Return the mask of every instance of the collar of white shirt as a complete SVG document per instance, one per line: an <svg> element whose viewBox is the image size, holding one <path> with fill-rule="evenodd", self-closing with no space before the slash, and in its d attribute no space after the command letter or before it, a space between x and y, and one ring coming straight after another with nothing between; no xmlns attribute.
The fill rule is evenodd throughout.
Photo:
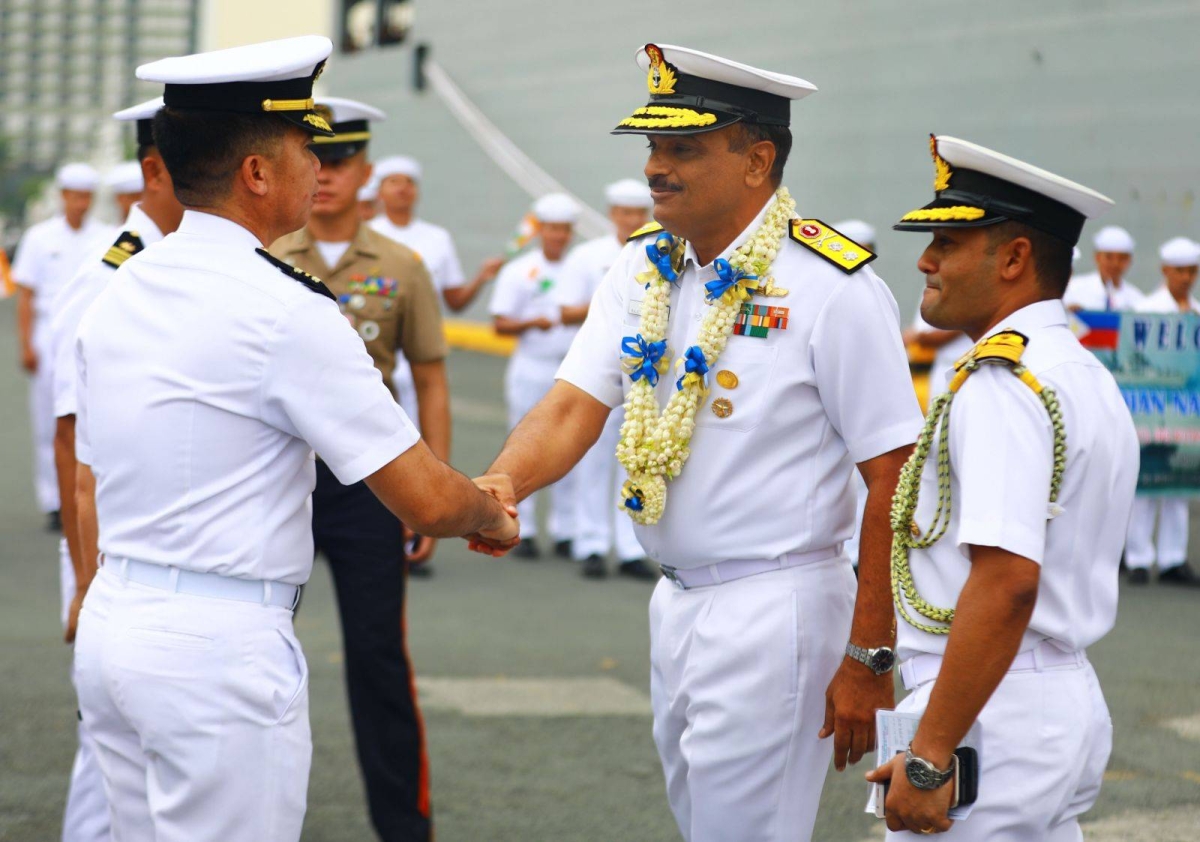
<svg viewBox="0 0 1200 842"><path fill-rule="evenodd" d="M142 240L143 245L147 246L163 239L164 236L158 226L145 212L138 203L132 206L125 222L122 230L134 233Z"/></svg>
<svg viewBox="0 0 1200 842"><path fill-rule="evenodd" d="M1006 330L1014 330L1027 335L1044 328L1058 326L1066 326L1068 323L1065 309L1060 299L1041 301L1025 306L1001 320L986 336L991 336Z"/></svg>
<svg viewBox="0 0 1200 842"><path fill-rule="evenodd" d="M221 242L225 245L245 245L252 249L264 248L263 243L248 229L233 221L216 215L193 210L186 210L177 233L184 236L196 236Z"/></svg>
<svg viewBox="0 0 1200 842"><path fill-rule="evenodd" d="M727 260L732 253L743 244L755 233L765 217L769 208L774 200L773 195L746 228L722 253L713 258L713 262L720 257ZM713 263L702 266L692 246L691 242L687 242L684 255L685 266L690 262L700 268L706 268Z"/></svg>

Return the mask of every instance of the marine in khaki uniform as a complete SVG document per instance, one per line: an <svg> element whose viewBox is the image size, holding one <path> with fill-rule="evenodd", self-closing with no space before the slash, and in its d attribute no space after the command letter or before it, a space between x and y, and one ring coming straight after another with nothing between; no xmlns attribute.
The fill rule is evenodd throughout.
<svg viewBox="0 0 1200 842"><path fill-rule="evenodd" d="M403 527L363 483L343 486L324 463L318 460L313 505L313 530L317 550L328 558L336 586L343 629L346 674L352 718L373 824L384 842L429 840L432 832L424 736L404 639L404 604L406 577ZM366 156L371 122L385 119L382 111L351 100L324 98L316 106L334 128L334 137L314 139L313 149L322 163L316 198L308 226L274 243L271 252L285 261L324 280L360 337L389 390L398 354L409 360L414 371L422 430L434 453L445 460L449 449L449 412L444 360L446 349L437 294L420 259L409 249L383 236L360 220L357 195L372 175ZM422 538L417 550L423 562L432 551L432 539Z"/></svg>

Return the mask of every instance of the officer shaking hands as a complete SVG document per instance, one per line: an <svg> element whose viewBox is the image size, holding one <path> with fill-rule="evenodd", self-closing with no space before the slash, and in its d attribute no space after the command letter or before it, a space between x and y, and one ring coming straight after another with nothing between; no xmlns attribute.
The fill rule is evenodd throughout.
<svg viewBox="0 0 1200 842"><path fill-rule="evenodd" d="M364 481L396 517L430 536L473 535L501 543L518 535L518 523L498 502L435 457L388 391L363 344L322 282L270 256L264 247L305 224L317 190L318 162L310 150L312 135L332 135L328 122L313 109L312 87L333 47L327 38L310 36L154 62L137 69L140 80L165 83L164 108L155 116L153 135L185 212L178 232L124 262L82 320L77 341L77 455L82 489L94 482L94 501L80 502L81 515L94 505L103 562L80 611L75 667L83 724L96 740L116 837L125 840L208 839L228 842L299 839L312 752L305 660L293 630L292 610L311 571L314 554L309 502L315 483L314 449L345 486Z"/></svg>

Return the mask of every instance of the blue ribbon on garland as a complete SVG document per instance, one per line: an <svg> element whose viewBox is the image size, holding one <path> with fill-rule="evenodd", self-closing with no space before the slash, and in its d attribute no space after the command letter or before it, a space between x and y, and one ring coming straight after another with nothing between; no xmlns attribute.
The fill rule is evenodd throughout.
<svg viewBox="0 0 1200 842"><path fill-rule="evenodd" d="M668 233L664 232L659 234L653 243L646 246L647 257L662 277L669 282L674 283L678 281L678 275L672 266L672 256L676 243L675 239Z"/></svg>
<svg viewBox="0 0 1200 842"><path fill-rule="evenodd" d="M718 300L730 289L743 282L757 280L757 276L745 272L739 269L734 269L724 258L719 258L714 261L714 267L718 274L718 278L705 284L707 292L706 299L711 302Z"/></svg>
<svg viewBox="0 0 1200 842"><path fill-rule="evenodd" d="M677 390L683 390L684 382L690 375L694 375L701 380L706 389L708 385L708 376L709 368L703 351L697 344L688 348L683 358L685 373L677 379Z"/></svg>
<svg viewBox="0 0 1200 842"><path fill-rule="evenodd" d="M621 344L621 349L628 362L626 370L634 383L644 376L652 386L656 386L659 379L658 364L666 353L667 345L666 340L648 343L640 333L635 337L624 337Z"/></svg>

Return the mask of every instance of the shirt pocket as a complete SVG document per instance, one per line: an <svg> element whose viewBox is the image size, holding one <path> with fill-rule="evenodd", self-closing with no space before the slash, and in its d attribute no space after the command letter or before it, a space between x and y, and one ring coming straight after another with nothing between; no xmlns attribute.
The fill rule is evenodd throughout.
<svg viewBox="0 0 1200 842"><path fill-rule="evenodd" d="M764 340L730 335L726 349L711 368L709 376L711 392L697 413L695 426L741 432L753 431L761 424L770 404L770 394L779 347ZM736 386L722 386L720 373L724 371L736 376ZM726 417L720 417L715 410L723 407L732 410Z"/></svg>

